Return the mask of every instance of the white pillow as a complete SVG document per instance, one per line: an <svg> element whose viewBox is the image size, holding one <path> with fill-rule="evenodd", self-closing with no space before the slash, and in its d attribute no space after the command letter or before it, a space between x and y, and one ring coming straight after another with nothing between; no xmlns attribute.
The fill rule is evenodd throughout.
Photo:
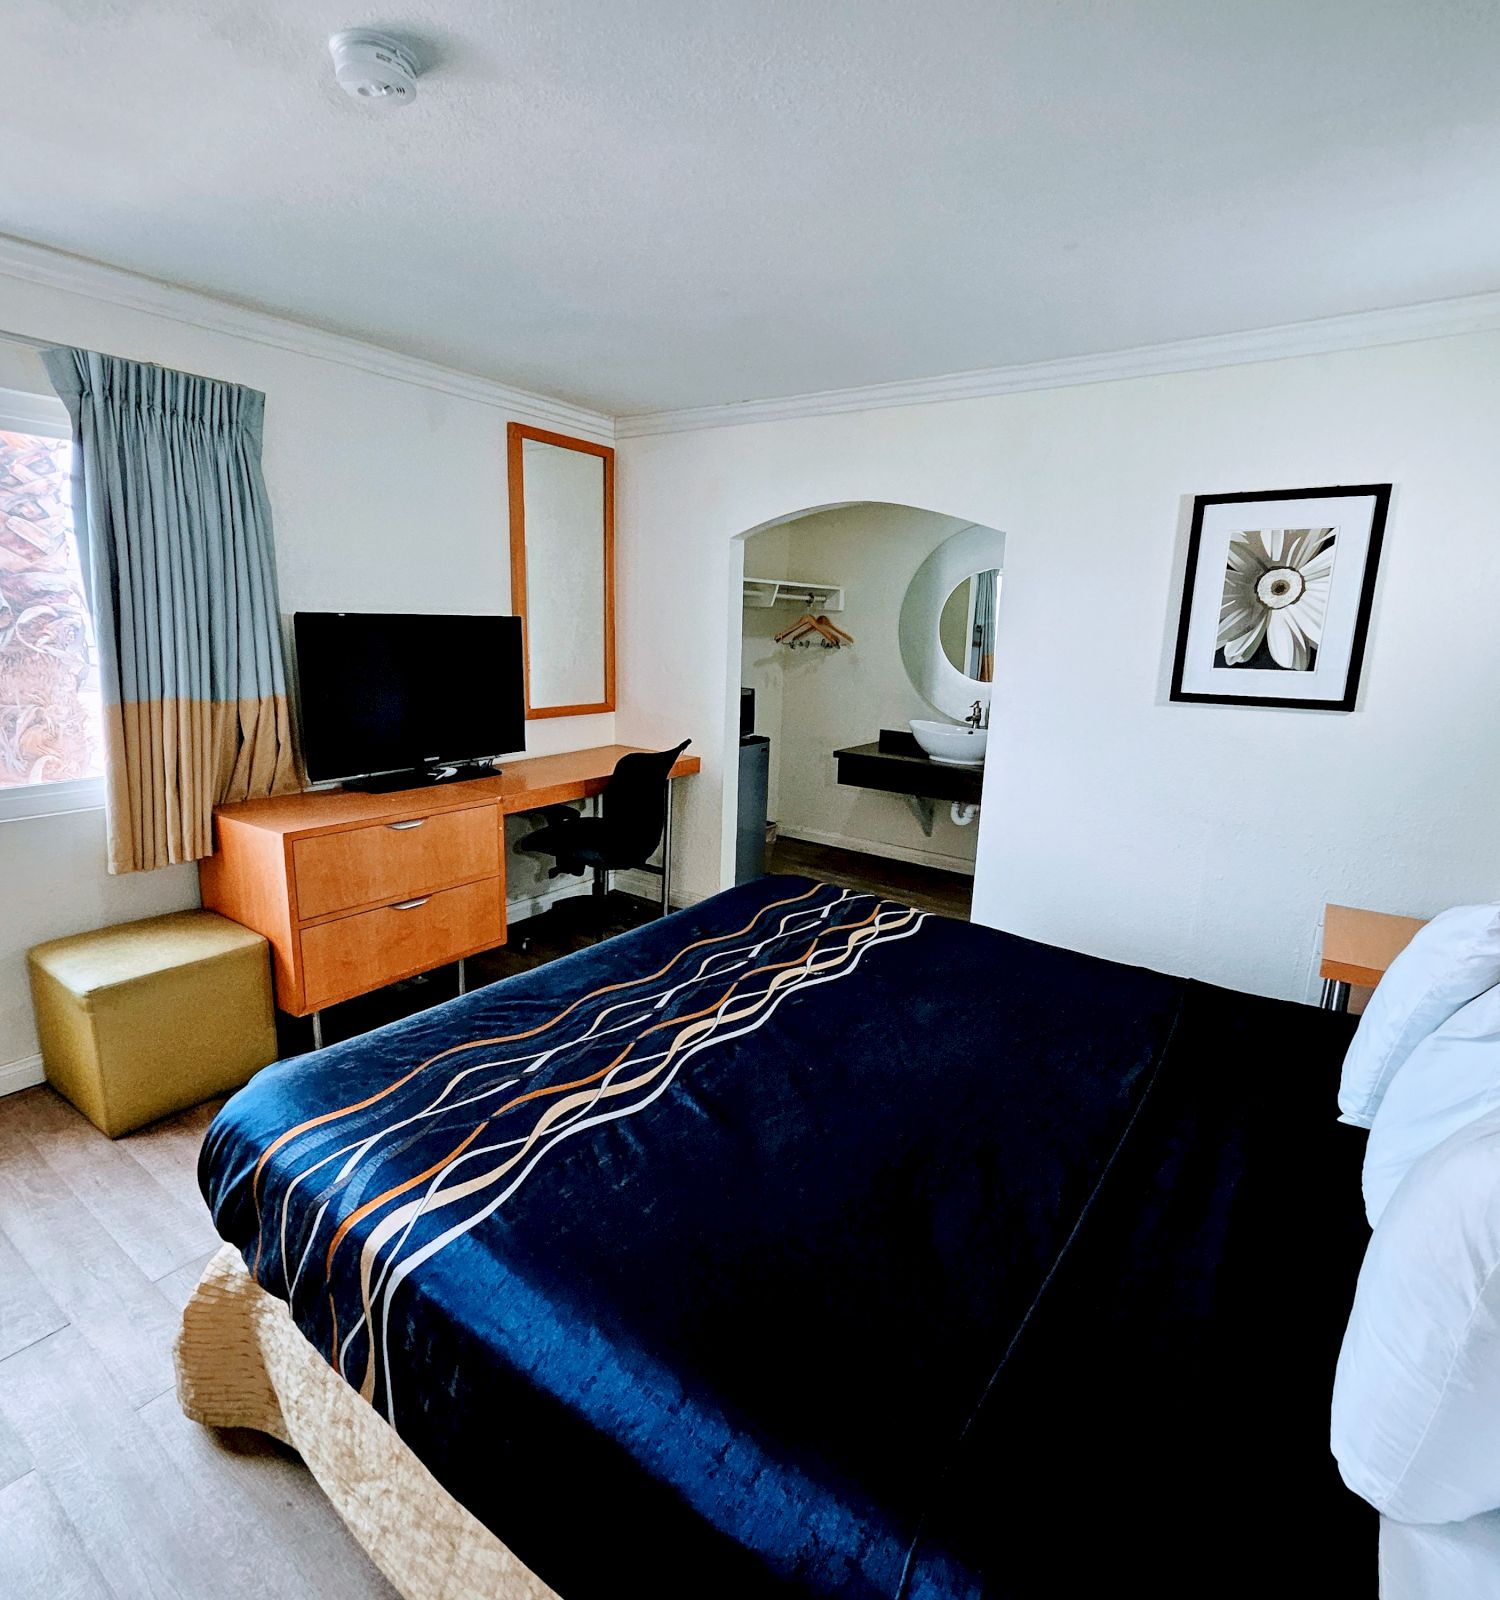
<svg viewBox="0 0 1500 1600"><path fill-rule="evenodd" d="M1399 1600L1495 1600L1500 1572L1500 1510L1458 1523L1417 1525L1381 1518L1379 1538L1379 1594Z"/></svg>
<svg viewBox="0 0 1500 1600"><path fill-rule="evenodd" d="M1332 1407L1332 1446L1346 1484L1389 1517L1408 1522L1452 1522L1500 1507L1500 1267L1500 1112L1467 1125L1420 1159L1399 1186L1369 1244L1338 1363Z"/></svg>
<svg viewBox="0 0 1500 1600"><path fill-rule="evenodd" d="M1500 1108L1500 989L1498 985L1470 1001L1414 1048L1386 1089L1367 1139L1363 1167L1363 1188L1366 1212L1372 1227L1377 1226L1392 1196L1413 1164L1464 1126Z"/></svg>
<svg viewBox="0 0 1500 1600"><path fill-rule="evenodd" d="M1459 907L1446 911L1421 928L1383 976L1366 1009L1344 1061L1338 1102L1344 1122L1370 1128L1391 1080L1416 1045L1475 996L1500 982L1500 904Z"/></svg>

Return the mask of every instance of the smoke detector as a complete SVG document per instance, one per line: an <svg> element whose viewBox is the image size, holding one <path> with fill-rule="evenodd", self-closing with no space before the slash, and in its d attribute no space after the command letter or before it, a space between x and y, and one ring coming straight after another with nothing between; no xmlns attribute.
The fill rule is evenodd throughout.
<svg viewBox="0 0 1500 1600"><path fill-rule="evenodd" d="M416 96L418 70L411 49L400 40L386 34L366 29L352 29L336 33L328 40L337 82L351 96L365 103L389 107L409 104Z"/></svg>

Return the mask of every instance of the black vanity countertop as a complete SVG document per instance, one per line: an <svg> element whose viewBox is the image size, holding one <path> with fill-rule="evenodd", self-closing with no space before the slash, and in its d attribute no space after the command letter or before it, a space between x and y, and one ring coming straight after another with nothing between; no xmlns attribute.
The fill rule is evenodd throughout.
<svg viewBox="0 0 1500 1600"><path fill-rule="evenodd" d="M886 729L875 742L835 750L839 784L942 800L980 803L984 768L952 766L934 762L922 751L910 731Z"/></svg>

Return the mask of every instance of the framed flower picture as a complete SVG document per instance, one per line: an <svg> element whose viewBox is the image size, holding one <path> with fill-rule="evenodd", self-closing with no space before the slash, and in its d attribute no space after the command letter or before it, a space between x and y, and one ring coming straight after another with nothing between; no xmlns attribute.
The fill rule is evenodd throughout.
<svg viewBox="0 0 1500 1600"><path fill-rule="evenodd" d="M1197 496L1194 505L1170 699L1177 701L1350 711L1354 708L1391 488L1386 484Z"/></svg>

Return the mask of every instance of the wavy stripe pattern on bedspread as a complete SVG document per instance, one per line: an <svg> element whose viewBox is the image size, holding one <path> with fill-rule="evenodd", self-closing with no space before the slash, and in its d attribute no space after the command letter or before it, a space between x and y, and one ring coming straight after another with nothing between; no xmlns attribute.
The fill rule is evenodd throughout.
<svg viewBox="0 0 1500 1600"><path fill-rule="evenodd" d="M568 1003L550 1021L526 1029L448 1046L377 1095L311 1118L276 1138L257 1162L255 1191L260 1208L254 1272L264 1283L267 1231L274 1233L282 1296L297 1311L304 1295L327 1300L330 1363L389 1417L395 1405L386 1343L389 1300L409 1275L506 1204L556 1145L600 1125L647 1111L695 1055L758 1030L789 995L853 974L870 948L914 934L927 915L899 903L816 887L761 908L744 926L721 936L692 941L664 966L638 980L607 984ZM358 1317L341 1331L333 1284L341 1250L357 1263ZM312 1204L301 1227L288 1233L291 1200L304 1184L313 1189ZM416 1173L407 1173L414 1149L447 1146Z"/></svg>

